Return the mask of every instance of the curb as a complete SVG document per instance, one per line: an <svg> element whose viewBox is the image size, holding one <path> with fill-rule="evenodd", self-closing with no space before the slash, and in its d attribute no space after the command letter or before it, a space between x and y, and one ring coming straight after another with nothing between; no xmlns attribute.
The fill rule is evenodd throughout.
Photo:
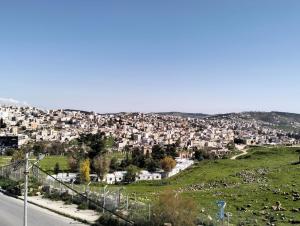
<svg viewBox="0 0 300 226"><path fill-rule="evenodd" d="M71 216L73 215L66 214L56 210L54 210L50 208L46 207L42 205L37 204L31 201L28 201L28 203L29 203L36 206L47 210L57 214L74 220L85 224L91 225L94 223L77 217ZM24 199L20 197L10 193L5 190L4 190L0 188L0 192L10 197L20 200L24 201Z"/></svg>

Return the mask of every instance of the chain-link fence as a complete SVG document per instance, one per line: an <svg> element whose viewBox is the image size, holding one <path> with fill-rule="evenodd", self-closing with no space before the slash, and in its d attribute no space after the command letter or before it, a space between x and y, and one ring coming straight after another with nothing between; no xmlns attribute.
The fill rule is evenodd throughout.
<svg viewBox="0 0 300 226"><path fill-rule="evenodd" d="M151 206L142 202L138 201L136 196L126 194L125 189L121 187L100 187L81 184L76 184L73 182L68 183L60 181L59 179L43 170L36 164L31 163L30 165L29 176L31 184L38 184L38 187L42 187L42 192L46 198L55 199L60 199L66 202L74 203L84 208L89 208L99 212L99 217L103 214L110 214L114 217L129 225L134 225L135 219L146 221L150 220L151 212ZM22 183L24 181L25 161L20 161L9 165L0 167L0 176Z"/></svg>

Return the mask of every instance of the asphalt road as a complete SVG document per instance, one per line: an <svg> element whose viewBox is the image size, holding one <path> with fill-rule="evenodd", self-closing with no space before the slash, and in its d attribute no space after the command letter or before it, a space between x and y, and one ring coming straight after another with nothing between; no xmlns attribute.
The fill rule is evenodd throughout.
<svg viewBox="0 0 300 226"><path fill-rule="evenodd" d="M73 226L71 225L78 226L87 226L84 224L80 223L73 220L54 213L50 211L40 208L29 203L28 210L28 226ZM10 197L0 193L0 226L23 226L23 201Z"/></svg>

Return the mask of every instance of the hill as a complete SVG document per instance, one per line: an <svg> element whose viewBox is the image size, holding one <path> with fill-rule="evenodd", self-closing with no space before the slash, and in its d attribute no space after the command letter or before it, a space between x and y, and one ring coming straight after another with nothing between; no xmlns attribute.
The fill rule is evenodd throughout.
<svg viewBox="0 0 300 226"><path fill-rule="evenodd" d="M226 212L232 213L231 222L235 225L264 225L276 222L276 226L290 225L290 220L300 221L300 164L292 164L298 160L299 156L298 148L254 148L250 149L248 154L237 160L232 160L226 159L214 161L203 161L197 164L193 167L172 178L166 180L153 182L141 182L125 186L126 191L130 194L135 194L143 200L148 199L155 200L159 192L166 190L173 190L186 196L191 197L197 202L202 219L208 219L208 215L214 219L218 210L216 203L217 200L223 200L227 202ZM281 210L275 211L276 202L281 204Z"/></svg>
<svg viewBox="0 0 300 226"><path fill-rule="evenodd" d="M245 120L255 120L261 123L262 125L269 126L287 131L294 132L299 132L300 130L300 114L291 113L283 112L277 112L273 111L275 112L247 112L232 114L227 114L227 117L238 117Z"/></svg>
<svg viewBox="0 0 300 226"><path fill-rule="evenodd" d="M300 133L300 114L284 112L278 112L274 111L270 112L252 112L230 113L211 115L200 113L196 113L174 112L162 112L156 113L162 115L167 115L185 117L196 118L219 119L239 119L251 121L255 120L262 125L275 128L284 130L288 132L295 132Z"/></svg>
<svg viewBox="0 0 300 226"><path fill-rule="evenodd" d="M200 113L194 113L178 112L158 112L155 114L163 115L167 115L174 116L183 117L198 118L203 118L208 117L211 115Z"/></svg>

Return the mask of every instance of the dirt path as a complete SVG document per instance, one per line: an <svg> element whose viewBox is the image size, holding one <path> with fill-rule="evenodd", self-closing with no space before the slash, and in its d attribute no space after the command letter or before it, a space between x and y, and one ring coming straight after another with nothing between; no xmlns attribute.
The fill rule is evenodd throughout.
<svg viewBox="0 0 300 226"><path fill-rule="evenodd" d="M238 157L248 154L247 150L248 152L248 149L244 149L239 151L243 152L230 158L232 160L236 160Z"/></svg>

